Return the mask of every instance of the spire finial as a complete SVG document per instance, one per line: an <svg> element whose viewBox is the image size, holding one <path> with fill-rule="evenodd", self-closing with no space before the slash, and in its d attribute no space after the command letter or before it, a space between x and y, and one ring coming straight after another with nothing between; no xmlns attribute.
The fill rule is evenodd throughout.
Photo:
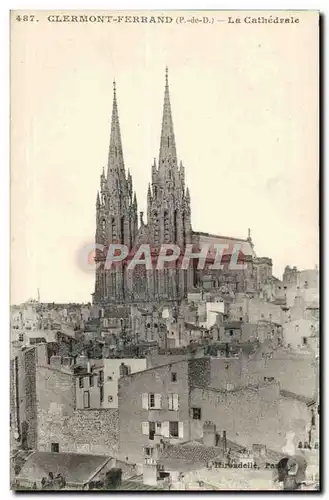
<svg viewBox="0 0 329 500"><path fill-rule="evenodd" d="M117 181L122 184L122 189L126 190L126 178L124 165L123 154L119 121L118 110L118 106L116 92L116 83L113 79L113 92L112 113L111 124L110 143L108 157L107 176L108 186L111 190L117 187ZM120 179L117 179L118 175Z"/></svg>
<svg viewBox="0 0 329 500"><path fill-rule="evenodd" d="M171 110L169 91L168 74L168 68L166 65L165 78L164 100L162 122L162 127L160 145L159 160L158 165L161 172L161 177L164 179L168 172L168 169L172 169L172 170L177 168L177 158L173 125Z"/></svg>
<svg viewBox="0 0 329 500"><path fill-rule="evenodd" d="M251 230L252 229L248 228L248 240L251 240Z"/></svg>

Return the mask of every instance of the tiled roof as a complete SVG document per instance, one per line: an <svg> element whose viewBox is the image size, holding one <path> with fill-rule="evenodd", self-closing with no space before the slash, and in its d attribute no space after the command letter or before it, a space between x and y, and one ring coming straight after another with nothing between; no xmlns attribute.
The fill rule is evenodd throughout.
<svg viewBox="0 0 329 500"><path fill-rule="evenodd" d="M204 446L201 444L187 444L183 445L168 445L162 452L159 462L169 469L189 469L192 467L205 466L210 461L221 455L221 448Z"/></svg>
<svg viewBox="0 0 329 500"><path fill-rule="evenodd" d="M40 482L43 477L48 477L49 472L53 472L54 476L60 473L66 480L67 484L84 484L103 466L109 461L111 457L93 455L66 453L60 453L40 452L36 451L27 459L20 472L17 479L30 481L32 477L34 482Z"/></svg>
<svg viewBox="0 0 329 500"><path fill-rule="evenodd" d="M164 466L166 470L172 470L187 471L193 469L205 467L210 461L222 460L223 454L221 445L217 446L207 446L203 445L202 440L197 440L181 444L173 445L168 445L164 450L159 460L159 463ZM257 458L258 463L276 463L284 456L283 454L266 448L266 456ZM230 455L232 459L239 459L241 451L243 451L244 447L227 439L227 450L230 450Z"/></svg>
<svg viewBox="0 0 329 500"><path fill-rule="evenodd" d="M122 482L120 486L116 488L116 491L144 491L146 490L159 491L163 489L155 486L152 486L146 485L139 481L138 481L127 480Z"/></svg>

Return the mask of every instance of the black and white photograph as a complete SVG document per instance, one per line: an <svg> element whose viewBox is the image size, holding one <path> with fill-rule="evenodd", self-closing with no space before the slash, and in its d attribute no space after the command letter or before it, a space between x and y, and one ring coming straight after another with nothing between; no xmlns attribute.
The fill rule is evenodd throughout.
<svg viewBox="0 0 329 500"><path fill-rule="evenodd" d="M241 491L320 491L320 476L319 117L319 11L124 10L12 10L10 16L10 259L10 488L14 491L166 492Z"/></svg>

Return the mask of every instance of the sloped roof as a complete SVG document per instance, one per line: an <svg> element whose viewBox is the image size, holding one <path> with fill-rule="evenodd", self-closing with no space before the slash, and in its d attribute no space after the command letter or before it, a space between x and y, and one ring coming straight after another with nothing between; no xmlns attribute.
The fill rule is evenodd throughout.
<svg viewBox="0 0 329 500"><path fill-rule="evenodd" d="M115 487L115 491L143 491L147 490L158 491L163 491L163 488L159 488L155 486L152 486L143 484L143 476L141 476L135 480L124 480L116 489Z"/></svg>
<svg viewBox="0 0 329 500"><path fill-rule="evenodd" d="M205 467L209 462L223 459L223 453L222 446L205 446L201 439L175 445L167 445L162 454L159 460L159 463L164 466L166 470L173 470L186 471ZM266 448L266 458L262 457L258 457L258 462L262 463L265 461L271 463L277 463L284 455L280 453ZM245 447L233 441L227 440L227 447L230 451L230 456L234 459L239 458L241 451L245 450Z"/></svg>
<svg viewBox="0 0 329 500"><path fill-rule="evenodd" d="M53 472L54 476L60 473L66 480L67 484L85 484L93 477L95 473L107 463L112 458L104 456L68 453L60 453L40 452L36 451L29 457L23 466L17 478L19 480L40 482L43 477L48 477L49 472Z"/></svg>
<svg viewBox="0 0 329 500"><path fill-rule="evenodd" d="M245 255L256 257L256 255L254 251L253 246L250 240L245 239L207 233L197 231L193 231L193 237L198 239L200 243L217 244L223 244L228 245L228 249L224 249L223 255L232 253L233 249L236 244L240 246L240 251Z"/></svg>
<svg viewBox="0 0 329 500"><path fill-rule="evenodd" d="M204 466L210 461L222 455L221 447L210 447L195 443L187 444L183 445L167 445L164 449L159 460L160 464L164 465L166 469L171 470L183 469L189 470L197 467Z"/></svg>

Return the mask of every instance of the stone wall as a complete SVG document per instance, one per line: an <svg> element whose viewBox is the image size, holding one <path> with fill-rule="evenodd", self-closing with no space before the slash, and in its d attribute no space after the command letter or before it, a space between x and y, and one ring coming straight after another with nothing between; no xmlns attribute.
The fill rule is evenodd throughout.
<svg viewBox="0 0 329 500"><path fill-rule="evenodd" d="M196 385L194 384L201 385L207 387L211 381L211 377L210 358L205 357L198 359L188 361L189 369L189 385Z"/></svg>
<svg viewBox="0 0 329 500"><path fill-rule="evenodd" d="M191 421L191 439L197 439L202 437L202 426L204 422L209 420L215 423L218 433L226 430L228 439L244 446L263 443L274 449L280 450L285 441L285 431L281 428L279 420L280 412L279 386L275 384L270 384L258 388L250 386L240 390L223 392L218 390L197 388L191 389L191 405L201 408L201 420Z"/></svg>
<svg viewBox="0 0 329 500"><path fill-rule="evenodd" d="M85 453L111 455L116 454L118 447L118 431L119 427L118 416L118 410L114 409L94 410L76 410L75 393L75 378L71 372L63 368L59 369L48 366L39 366L37 370L37 389L38 433L37 450L42 451L51 451L51 443L58 443L60 452Z"/></svg>
<svg viewBox="0 0 329 500"><path fill-rule="evenodd" d="M76 410L69 416L55 415L44 410L41 410L38 415L39 432L38 447L38 451L51 451L51 443L59 443L59 452L81 453L111 456L116 456L118 451L119 428L118 409L102 409L100 410Z"/></svg>
<svg viewBox="0 0 329 500"><path fill-rule="evenodd" d="M36 349L29 349L23 353L24 362L23 360L24 371L20 373L21 381L24 387L23 395L25 406L21 420L22 432L22 442L23 446L26 438L26 446L29 448L35 448L37 441L37 430L36 407L37 403L36 396Z"/></svg>

